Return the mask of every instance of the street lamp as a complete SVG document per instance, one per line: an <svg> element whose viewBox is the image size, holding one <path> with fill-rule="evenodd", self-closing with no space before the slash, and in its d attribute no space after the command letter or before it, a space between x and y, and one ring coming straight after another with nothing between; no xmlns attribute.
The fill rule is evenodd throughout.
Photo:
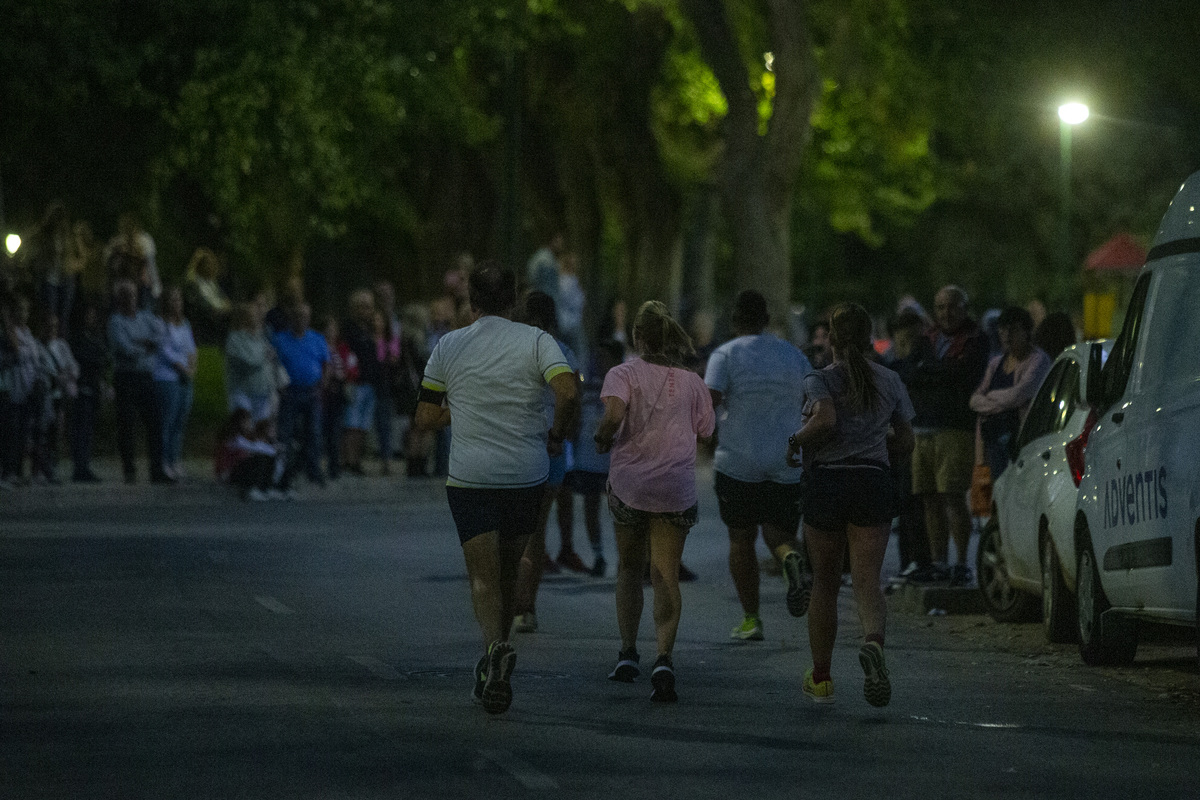
<svg viewBox="0 0 1200 800"><path fill-rule="evenodd" d="M9 233L5 239L5 246L9 255L15 255L21 244L21 237L14 233Z"/></svg>
<svg viewBox="0 0 1200 800"><path fill-rule="evenodd" d="M1086 121L1090 113L1087 105L1079 102L1068 102L1057 108L1060 121L1060 181L1061 219L1060 238L1061 258L1064 273L1069 272L1071 261L1070 230L1071 202L1071 131L1072 127Z"/></svg>

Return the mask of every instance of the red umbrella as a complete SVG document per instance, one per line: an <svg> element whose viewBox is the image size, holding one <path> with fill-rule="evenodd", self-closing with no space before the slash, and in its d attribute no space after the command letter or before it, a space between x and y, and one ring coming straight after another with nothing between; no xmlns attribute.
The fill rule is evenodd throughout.
<svg viewBox="0 0 1200 800"><path fill-rule="evenodd" d="M1129 233L1119 233L1089 254L1085 263L1085 269L1096 271L1117 271L1138 270L1146 263L1147 252Z"/></svg>

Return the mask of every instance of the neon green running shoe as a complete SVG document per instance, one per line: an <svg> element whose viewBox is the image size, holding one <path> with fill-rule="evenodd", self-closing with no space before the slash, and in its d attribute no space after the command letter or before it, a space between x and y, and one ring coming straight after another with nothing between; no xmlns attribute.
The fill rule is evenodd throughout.
<svg viewBox="0 0 1200 800"><path fill-rule="evenodd" d="M735 640L756 641L760 641L764 639L763 630L761 619L757 616L751 615L746 615L741 624L736 627L731 631L730 638Z"/></svg>
<svg viewBox="0 0 1200 800"><path fill-rule="evenodd" d="M805 672L803 687L803 693L811 699L814 703L823 704L832 704L834 701L834 687L831 679L817 683L813 681L813 671L810 669Z"/></svg>

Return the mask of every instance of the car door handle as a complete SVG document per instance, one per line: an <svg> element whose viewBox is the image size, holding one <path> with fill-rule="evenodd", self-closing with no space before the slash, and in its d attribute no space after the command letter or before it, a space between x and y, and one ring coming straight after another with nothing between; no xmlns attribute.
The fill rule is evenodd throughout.
<svg viewBox="0 0 1200 800"><path fill-rule="evenodd" d="M1124 412L1115 412L1111 417L1112 422L1119 424L1123 422L1125 416Z"/></svg>
<svg viewBox="0 0 1200 800"><path fill-rule="evenodd" d="M1040 454L1043 459L1048 461L1051 457L1051 450L1048 449Z"/></svg>

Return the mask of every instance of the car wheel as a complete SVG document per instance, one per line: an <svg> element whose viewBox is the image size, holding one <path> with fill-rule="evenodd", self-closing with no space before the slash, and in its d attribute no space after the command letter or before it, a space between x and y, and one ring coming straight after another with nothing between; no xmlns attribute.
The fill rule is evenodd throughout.
<svg viewBox="0 0 1200 800"><path fill-rule="evenodd" d="M1088 665L1119 665L1131 663L1135 657L1137 647L1136 626L1128 621L1115 619L1104 620L1103 615L1110 607L1101 585L1099 573L1090 540L1086 539L1078 546L1077 563L1077 608L1079 649L1082 660Z"/></svg>
<svg viewBox="0 0 1200 800"><path fill-rule="evenodd" d="M1036 602L1030 594L1014 589L1010 583L1004 557L1000 547L1000 530L994 514L981 532L978 546L976 567L979 588L986 608L992 617L1000 622L1014 622L1029 621L1035 618Z"/></svg>
<svg viewBox="0 0 1200 800"><path fill-rule="evenodd" d="M1067 643L1075 641L1077 633L1075 599L1068 591L1062 576L1061 564L1052 540L1049 536L1043 536L1041 558L1042 598L1042 619L1047 641L1054 643Z"/></svg>

